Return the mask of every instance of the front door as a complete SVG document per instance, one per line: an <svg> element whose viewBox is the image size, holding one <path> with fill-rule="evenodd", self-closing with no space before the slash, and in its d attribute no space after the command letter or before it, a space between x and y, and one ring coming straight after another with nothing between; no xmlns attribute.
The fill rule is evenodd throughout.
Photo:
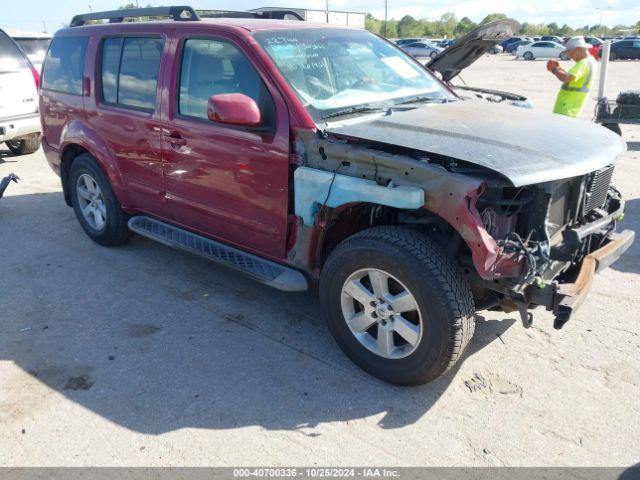
<svg viewBox="0 0 640 480"><path fill-rule="evenodd" d="M275 258L283 258L285 253L288 210L289 158L289 130L287 110L280 94L260 76L245 47L228 38L211 36L210 29L206 36L186 35L177 38L175 62L165 79L173 95L169 97L164 117L163 148L165 163L165 194L174 222L187 228L254 252ZM255 100L261 110L262 124L258 127L238 127L214 123L207 118L207 103L210 95L242 93Z"/></svg>

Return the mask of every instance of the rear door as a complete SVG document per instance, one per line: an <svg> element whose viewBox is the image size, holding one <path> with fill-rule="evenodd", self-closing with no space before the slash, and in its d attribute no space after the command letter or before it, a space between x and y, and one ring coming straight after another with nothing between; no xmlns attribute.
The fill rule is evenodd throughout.
<svg viewBox="0 0 640 480"><path fill-rule="evenodd" d="M97 60L96 105L87 109L94 112L87 119L116 157L119 169L127 185L130 207L161 217L167 217L168 213L163 193L163 174L159 101L162 96L157 82L161 74L163 54L171 38L164 34L148 33L148 27L141 26L138 32L127 29L127 34L107 36L100 40L95 56Z"/></svg>
<svg viewBox="0 0 640 480"><path fill-rule="evenodd" d="M176 222L190 229L272 258L283 258L285 253L288 214L289 158L289 122L287 108L281 95L266 76L260 75L259 60L243 42L223 34L213 36L211 29L203 29L201 34L176 33L177 50L173 65L165 80L170 95L163 104L166 108L164 138L166 196ZM261 110L262 126L251 128L229 126L211 122L207 117L207 101L211 95L241 93L255 100Z"/></svg>
<svg viewBox="0 0 640 480"><path fill-rule="evenodd" d="M30 63L12 39L0 30L0 118L16 117L36 113L38 104L36 84Z"/></svg>

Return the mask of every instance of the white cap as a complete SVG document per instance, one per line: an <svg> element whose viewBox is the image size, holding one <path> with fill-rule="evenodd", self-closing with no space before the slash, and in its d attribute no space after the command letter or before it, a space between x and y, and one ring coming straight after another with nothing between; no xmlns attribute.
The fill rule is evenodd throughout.
<svg viewBox="0 0 640 480"><path fill-rule="evenodd" d="M584 37L578 36L574 37L573 37L566 42L565 46L566 50L571 50L577 48L589 49L591 46L584 39Z"/></svg>

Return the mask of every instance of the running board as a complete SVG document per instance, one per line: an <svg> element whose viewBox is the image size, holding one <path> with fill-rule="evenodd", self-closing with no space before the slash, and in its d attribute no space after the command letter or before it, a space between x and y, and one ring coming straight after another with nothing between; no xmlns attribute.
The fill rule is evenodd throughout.
<svg viewBox="0 0 640 480"><path fill-rule="evenodd" d="M129 229L136 233L171 247L181 249L204 257L210 260L232 268L268 285L283 291L304 291L308 289L308 282L302 273L296 270L239 250L180 228L146 216L133 216L128 223Z"/></svg>

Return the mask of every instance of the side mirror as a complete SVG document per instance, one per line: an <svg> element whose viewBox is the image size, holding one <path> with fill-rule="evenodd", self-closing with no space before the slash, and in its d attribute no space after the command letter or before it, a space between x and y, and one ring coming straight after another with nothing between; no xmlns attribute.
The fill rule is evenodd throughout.
<svg viewBox="0 0 640 480"><path fill-rule="evenodd" d="M253 99L243 94L236 93L230 94L220 94L211 96L208 101L207 110L208 119L212 122L231 125L250 127L256 127L260 125L262 121L259 107Z"/></svg>

